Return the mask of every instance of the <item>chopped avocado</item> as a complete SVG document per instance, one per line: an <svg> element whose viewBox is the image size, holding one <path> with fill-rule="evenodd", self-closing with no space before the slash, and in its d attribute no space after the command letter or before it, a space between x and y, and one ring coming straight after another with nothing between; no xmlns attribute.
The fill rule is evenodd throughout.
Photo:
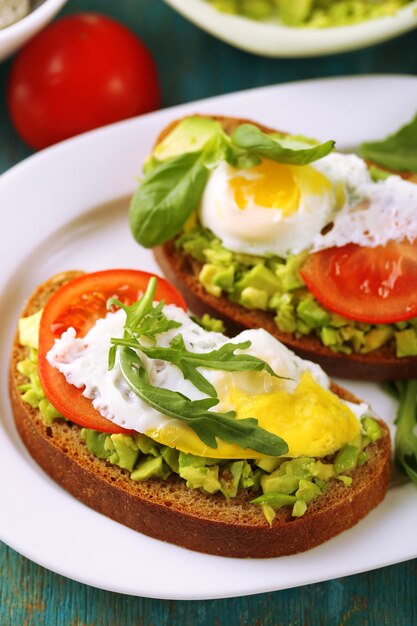
<svg viewBox="0 0 417 626"><path fill-rule="evenodd" d="M225 270L233 260L233 253L227 249L223 248L218 240L216 240L211 243L211 246L204 249L204 256L206 261L213 264L226 266Z"/></svg>
<svg viewBox="0 0 417 626"><path fill-rule="evenodd" d="M181 451L179 454L179 468L180 470L189 466L194 467L203 467L206 465L206 461L205 457L201 457L186 453Z"/></svg>
<svg viewBox="0 0 417 626"><path fill-rule="evenodd" d="M368 453L362 451L359 455L358 457L357 466L361 466L365 464L369 457Z"/></svg>
<svg viewBox="0 0 417 626"><path fill-rule="evenodd" d="M246 308L250 309L257 308L255 309L265 310L267 309L268 301L268 293L262 290L252 287L246 287L242 292L240 296L239 303Z"/></svg>
<svg viewBox="0 0 417 626"><path fill-rule="evenodd" d="M233 265L229 265L229 267L218 273L214 278L214 285L219 287L223 290L228 291L232 291L234 287L235 273L235 268Z"/></svg>
<svg viewBox="0 0 417 626"><path fill-rule="evenodd" d="M206 261L206 250L209 249L213 241L213 237L209 231L195 227L184 233L176 240L176 247L183 249L185 253L190 255L197 260L201 262Z"/></svg>
<svg viewBox="0 0 417 626"><path fill-rule="evenodd" d="M248 484L244 485L243 484L242 478L239 486L243 488L248 487L253 491L256 492L260 491L261 487L261 482L260 484L261 479L264 474L263 470L262 469L258 468L251 472L251 479L250 479L252 484Z"/></svg>
<svg viewBox="0 0 417 626"><path fill-rule="evenodd" d="M265 517L269 525L272 526L272 524L276 516L276 512L274 510L270 505L266 504L262 505L262 510Z"/></svg>
<svg viewBox="0 0 417 626"><path fill-rule="evenodd" d="M314 469L315 463L315 459L310 457L298 457L284 462L277 471L290 476L297 476L298 478L309 479L313 476Z"/></svg>
<svg viewBox="0 0 417 626"><path fill-rule="evenodd" d="M275 273L280 282L282 292L292 291L304 286L304 284L300 276L299 271L308 255L308 252L303 252L297 255L292 255L287 258L284 263L279 264L276 269Z"/></svg>
<svg viewBox="0 0 417 626"><path fill-rule="evenodd" d="M351 485L353 481L352 477L340 474L341 475L337 475L336 478L337 479L344 483L344 485L348 486L352 486Z"/></svg>
<svg viewBox="0 0 417 626"><path fill-rule="evenodd" d="M236 461L226 464L221 470L219 476L220 483L222 492L226 498L232 498L236 496L238 490L239 484L243 469L244 461Z"/></svg>
<svg viewBox="0 0 417 626"><path fill-rule="evenodd" d="M183 479L187 481L187 486L190 488L198 488L208 493L214 493L222 489L218 478L219 468L217 465L210 467L200 466L202 467L194 467L190 465L183 467L180 466L179 474Z"/></svg>
<svg viewBox="0 0 417 626"><path fill-rule="evenodd" d="M324 345L329 347L340 344L340 338L339 331L329 326L326 326L320 329L320 336L322 341Z"/></svg>
<svg viewBox="0 0 417 626"><path fill-rule="evenodd" d="M281 457L265 457L267 458L262 458L255 461L255 464L260 468L266 472L271 473L275 471L279 467L283 461Z"/></svg>
<svg viewBox="0 0 417 626"><path fill-rule="evenodd" d="M303 299L298 305L296 310L299 317L310 329L321 327L329 323L330 319L329 313L322 308L314 299Z"/></svg>
<svg viewBox="0 0 417 626"><path fill-rule="evenodd" d="M136 467L132 472L130 476L132 480L139 481L146 480L152 478L159 478L166 479L172 471L169 468L164 462L162 456L157 457L149 457L139 461Z"/></svg>
<svg viewBox="0 0 417 626"><path fill-rule="evenodd" d="M382 434L381 428L378 422L374 419L366 415L361 421L362 426L365 432L366 436L371 442L375 442L381 438ZM363 444L361 448L365 447Z"/></svg>
<svg viewBox="0 0 417 626"><path fill-rule="evenodd" d="M33 408L38 408L39 404L39 399L38 395L35 390L31 388L26 391L22 396L22 400L27 403Z"/></svg>
<svg viewBox="0 0 417 626"><path fill-rule="evenodd" d="M206 313L200 318L192 316L192 320L202 327L204 329L208 331L212 332L225 333L225 327L223 321L215 318L211 316L207 313Z"/></svg>
<svg viewBox="0 0 417 626"><path fill-rule="evenodd" d="M26 346L31 348L38 349L39 341L39 330L40 322L43 311L43 308L36 313L30 316L24 318L20 318L18 323L19 337L19 341L22 346Z"/></svg>
<svg viewBox="0 0 417 626"><path fill-rule="evenodd" d="M340 328L340 335L345 341L349 341L353 346L355 352L359 352L365 341L365 333L361 330L352 326L345 326Z"/></svg>
<svg viewBox="0 0 417 626"><path fill-rule="evenodd" d="M81 435L85 442L88 450L94 455L101 459L108 459L111 453L111 451L105 445L106 440L109 438L108 434L99 432L97 431L83 428L81 431Z"/></svg>
<svg viewBox="0 0 417 626"><path fill-rule="evenodd" d="M299 486L297 491L295 493L296 497L303 500L307 504L319 495L321 495L322 491L318 485L311 481L301 479L299 482Z"/></svg>
<svg viewBox="0 0 417 626"><path fill-rule="evenodd" d="M353 469L356 467L358 459L360 453L360 449L356 446L351 444L348 444L338 452L334 464L337 475Z"/></svg>
<svg viewBox="0 0 417 626"><path fill-rule="evenodd" d="M168 446L163 446L161 451L161 455L164 460L174 473L179 473L179 451L175 449L167 447Z"/></svg>
<svg viewBox="0 0 417 626"><path fill-rule="evenodd" d="M408 328L410 329L400 331L395 333L396 349L396 357L417 356L417 332L412 328Z"/></svg>
<svg viewBox="0 0 417 626"><path fill-rule="evenodd" d="M28 378L37 371L37 363L29 359L25 359L25 360L18 362L17 367L18 372L27 377Z"/></svg>
<svg viewBox="0 0 417 626"><path fill-rule="evenodd" d="M327 481L335 476L336 472L333 463L324 463L318 459L315 464L313 471L314 477L320 480Z"/></svg>
<svg viewBox="0 0 417 626"><path fill-rule="evenodd" d="M366 335L364 339L364 344L360 351L363 353L368 353L384 345L387 341L393 337L394 333L393 327L390 325L381 325L369 331Z"/></svg>
<svg viewBox="0 0 417 626"><path fill-rule="evenodd" d="M242 472L240 480L240 488L249 488L254 487L255 483L255 476L251 466L249 462L244 461ZM260 483L260 477L259 479L259 485Z"/></svg>
<svg viewBox="0 0 417 626"><path fill-rule="evenodd" d="M134 440L137 447L142 454L155 456L156 457L160 456L160 446L154 440L147 436L140 433L134 434Z"/></svg>
<svg viewBox="0 0 417 626"><path fill-rule="evenodd" d="M118 460L116 461L110 461L115 463L120 467L132 471L139 456L139 450L134 438L128 435L122 434L112 434L110 438L114 447L113 459L117 454Z"/></svg>
<svg viewBox="0 0 417 626"><path fill-rule="evenodd" d="M296 476L280 475L276 476L271 474L261 477L261 485L264 493L278 493L291 494L295 492L299 484L300 478Z"/></svg>
<svg viewBox="0 0 417 626"><path fill-rule="evenodd" d="M217 297L221 295L222 290L221 287L215 284L215 277L224 272L222 266L218 266L211 264L204 264L199 274L199 280L203 285L207 292Z"/></svg>
<svg viewBox="0 0 417 626"><path fill-rule="evenodd" d="M46 425L51 425L55 419L62 418L62 414L52 405L46 397L41 399L40 399L38 408L43 418Z"/></svg>
<svg viewBox="0 0 417 626"><path fill-rule="evenodd" d="M155 148L153 152L153 157L160 161L186 153L199 151L215 136L223 132L221 124L213 119L195 116L190 116L182 120Z"/></svg>
<svg viewBox="0 0 417 626"><path fill-rule="evenodd" d="M277 508L288 505L293 505L297 501L296 497L291 495L279 493L269 493L260 496L251 501L252 503L262 505L268 505L272 507Z"/></svg>
<svg viewBox="0 0 417 626"><path fill-rule="evenodd" d="M283 23L289 26L298 26L307 20L311 13L313 6L314 0L274 0L278 9L279 15Z"/></svg>
<svg viewBox="0 0 417 626"><path fill-rule="evenodd" d="M295 517L299 517L303 516L307 509L307 504L304 500L300 499L297 499L297 500L293 507L292 512L292 516Z"/></svg>
<svg viewBox="0 0 417 626"><path fill-rule="evenodd" d="M278 327L282 332L294 333L297 326L297 322L295 312L295 308L291 301L291 296L288 294L283 294L280 298L280 303L276 302L278 311L276 317L275 315L274 320ZM270 306L273 305L271 301Z"/></svg>
<svg viewBox="0 0 417 626"><path fill-rule="evenodd" d="M243 291L246 287L251 287L264 292L270 297L276 293L281 291L280 281L273 272L264 265L258 264L248 271L238 283L236 283L236 287L239 291Z"/></svg>
<svg viewBox="0 0 417 626"><path fill-rule="evenodd" d="M39 379L38 368L38 350L31 346L28 358L17 363L17 369L21 374L29 379L29 382L19 387L22 392L22 400L34 408L39 410L44 420L45 424L51 425L55 419L64 417L53 406L46 397Z"/></svg>

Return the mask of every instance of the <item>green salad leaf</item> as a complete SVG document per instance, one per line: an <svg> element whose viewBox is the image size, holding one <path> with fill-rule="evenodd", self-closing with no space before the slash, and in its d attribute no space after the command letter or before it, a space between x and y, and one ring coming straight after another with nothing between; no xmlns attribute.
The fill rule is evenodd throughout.
<svg viewBox="0 0 417 626"><path fill-rule="evenodd" d="M175 336L169 347L151 347L143 342L143 338L154 340L157 333L181 326L180 323L170 320L163 313L164 302L153 305L157 281L154 276L149 282L146 292L138 302L130 306L124 305L114 298L108 300L108 307L115 305L120 306L126 313L126 321L123 338L113 338L109 354L109 370L114 366L118 349L122 374L132 391L147 404L163 414L186 422L206 445L213 448L217 447L216 437L228 442L237 444L244 448L250 448L262 454L279 456L288 452L288 445L280 438L259 427L256 418L235 419L235 412L219 413L210 410L219 403L216 390L197 368L204 367L229 371L266 371L273 376L277 376L267 363L251 355L235 355L233 351L250 347L249 341L238 344L225 344L220 348L207 353L194 353L187 350L181 333ZM181 393L154 386L149 382L147 372L138 353L144 353L148 358L162 360L174 363L194 386L210 397L194 402Z"/></svg>
<svg viewBox="0 0 417 626"><path fill-rule="evenodd" d="M257 127L251 124L242 124L236 128L232 135L232 141L236 146L260 157L265 157L280 163L296 165L304 165L309 164L329 154L334 148L335 142L331 141L305 148L295 149L285 146L285 141L280 141L263 132Z"/></svg>
<svg viewBox="0 0 417 626"><path fill-rule="evenodd" d="M417 485L417 380L411 380L407 381L399 381L390 384L388 390L398 399L399 403L396 420L395 449L395 454L397 462L403 469L411 480Z"/></svg>
<svg viewBox="0 0 417 626"><path fill-rule="evenodd" d="M146 247L150 248L158 245L170 239L179 232L197 205L208 179L208 170L204 163L204 151L197 151L176 156L160 163L143 178L132 199L129 214L132 233L137 242Z"/></svg>
<svg viewBox="0 0 417 626"><path fill-rule="evenodd" d="M367 142L362 143L359 149L359 154L364 158L391 170L417 173L417 114L412 121L402 127L396 132L381 141Z"/></svg>

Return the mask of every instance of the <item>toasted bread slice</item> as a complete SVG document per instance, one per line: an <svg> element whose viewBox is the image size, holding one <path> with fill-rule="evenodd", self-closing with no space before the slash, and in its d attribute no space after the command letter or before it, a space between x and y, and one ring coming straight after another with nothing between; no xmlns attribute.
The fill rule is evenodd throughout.
<svg viewBox="0 0 417 626"><path fill-rule="evenodd" d="M152 479L141 482L134 482L125 470L101 460L89 453L80 435L80 427L64 420L59 419L49 426L45 424L38 410L23 402L18 386L26 381L17 370L17 363L25 358L26 349L20 346L17 337L13 347L10 371L10 392L15 420L19 433L32 456L50 476L77 499L99 512L141 533L197 551L231 557L273 557L301 552L320 544L354 525L385 498L390 472L390 440L388 428L381 422L383 438L367 447L369 458L365 464L352 471L353 485L348 487L338 480L331 481L326 492L311 503L304 517L292 519L290 507L279 508L273 526L269 526L260 508L250 503L254 496L253 492L242 492L239 496L228 501L221 495L206 495L197 490L187 488L185 482L174 475L165 480ZM55 276L38 288L28 302L22 316L31 315L42 307L57 288L75 276L77 272L69 272ZM348 392L334 384L333 389L340 397L353 401L358 401Z"/></svg>
<svg viewBox="0 0 417 626"><path fill-rule="evenodd" d="M174 242L171 241L154 249L154 255L166 278L181 291L189 307L195 314L200 315L206 312L224 321L228 332L236 333L246 328L255 328L262 327L302 357L319 363L329 375L355 379L364 379L379 382L412 378L416 376L417 366L417 357L396 357L392 349L386 345L366 354L355 353L348 355L333 351L322 343L318 337L313 334L299 338L279 330L274 321L272 313L256 310L249 310L237 303L230 301L226 296L216 297L208 293L199 281L198 277L202 264L175 248ZM273 132L273 130L255 122L243 119L213 116L213 118L221 122L226 132L230 134L238 124L249 123L256 124L263 132ZM155 145L161 142L181 120L176 120L164 129L157 139ZM401 177L417 182L415 175L400 172Z"/></svg>

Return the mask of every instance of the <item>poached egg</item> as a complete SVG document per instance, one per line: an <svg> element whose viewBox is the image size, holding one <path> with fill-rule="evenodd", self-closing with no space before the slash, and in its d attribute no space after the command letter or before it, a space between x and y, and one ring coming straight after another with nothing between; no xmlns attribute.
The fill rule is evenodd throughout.
<svg viewBox="0 0 417 626"><path fill-rule="evenodd" d="M365 162L359 157L334 152L309 165L301 166L280 164L264 158L259 165L245 169L236 169L224 161L211 172L199 206L199 219L202 225L212 231L222 242L225 247L235 252L260 256L273 255L284 257L307 250L314 252L335 246L340 247L350 243L372 247L385 244L389 241L414 241L417 237L417 185L393 174L384 180L374 181Z"/></svg>
<svg viewBox="0 0 417 626"><path fill-rule="evenodd" d="M199 370L215 388L220 403L212 409L217 412L236 411L236 419L255 417L260 427L283 438L289 446L288 457L309 456L321 457L332 453L353 440L360 431L359 419L369 408L364 404L356 405L343 401L329 390L329 378L318 365L299 358L263 329L246 330L231 339L219 333L205 331L190 319L183 310L173 305L165 305L164 312L167 317L180 323L181 327L157 335L157 345L167 347L177 333L181 333L188 351L206 352L219 348L226 343L238 343L250 340L251 346L244 351L267 362L280 378L271 377L267 372L228 372L200 367ZM217 449L206 446L185 422L169 417L150 407L131 391L122 375L118 357L113 370L108 370L108 355L111 337L122 337L125 323L125 312L120 310L97 321L84 337L77 338L75 328L69 328L54 344L47 357L50 364L64 374L68 383L84 389L83 394L105 418L125 428L140 432L165 445L195 455L226 459L260 458L260 453L217 439ZM207 396L188 381L174 364L150 358L139 352L152 385L180 392L192 400L202 399Z"/></svg>

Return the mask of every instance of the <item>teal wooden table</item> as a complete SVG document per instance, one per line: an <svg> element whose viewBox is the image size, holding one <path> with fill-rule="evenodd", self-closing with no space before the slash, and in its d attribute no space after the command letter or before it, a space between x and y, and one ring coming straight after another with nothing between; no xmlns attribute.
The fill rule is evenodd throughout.
<svg viewBox="0 0 417 626"><path fill-rule="evenodd" d="M295 589L249 597L203 602L167 601L130 597L102 591L71 581L50 572L22 557L5 545L0 544L0 626L28 625L43 626L149 625L290 626L326 626L331 625L368 626L411 626L417 623L417 560L354 576ZM209 96L262 85L316 77L368 73L404 73L417 74L417 30L391 42L360 51L331 57L300 60L275 60L259 58L234 49L203 33L180 17L158 0L72 0L63 12L68 13L84 10L100 11L112 15L127 24L142 38L152 51L157 62L163 91L163 105L168 106ZM32 153L16 135L9 121L5 105L5 88L11 62L0 65L0 173Z"/></svg>

